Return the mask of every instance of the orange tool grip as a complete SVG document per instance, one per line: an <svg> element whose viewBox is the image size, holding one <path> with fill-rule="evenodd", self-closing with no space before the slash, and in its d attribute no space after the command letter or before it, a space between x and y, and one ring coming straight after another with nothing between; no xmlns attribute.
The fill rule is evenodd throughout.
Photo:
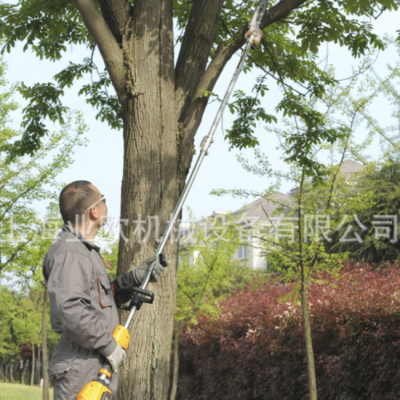
<svg viewBox="0 0 400 400"><path fill-rule="evenodd" d="M104 368L101 368L99 372L99 376L100 375L104 374L109 379L111 378L112 374L110 371Z"/></svg>
<svg viewBox="0 0 400 400"><path fill-rule="evenodd" d="M120 346L125 350L128 348L129 344L130 336L129 332L126 328L121 325L118 325L115 329L112 335L113 337Z"/></svg>

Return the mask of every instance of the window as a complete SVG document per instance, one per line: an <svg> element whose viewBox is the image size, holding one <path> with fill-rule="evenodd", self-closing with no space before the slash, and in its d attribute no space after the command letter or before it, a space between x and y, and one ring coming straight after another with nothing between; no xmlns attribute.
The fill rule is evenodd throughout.
<svg viewBox="0 0 400 400"><path fill-rule="evenodd" d="M239 259L243 259L248 257L248 247L246 246L240 246L237 251L237 258Z"/></svg>

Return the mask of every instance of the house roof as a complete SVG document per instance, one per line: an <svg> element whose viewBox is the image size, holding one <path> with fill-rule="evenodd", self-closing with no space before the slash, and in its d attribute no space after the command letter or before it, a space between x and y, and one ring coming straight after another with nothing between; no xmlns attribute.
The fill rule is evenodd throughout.
<svg viewBox="0 0 400 400"><path fill-rule="evenodd" d="M344 160L341 166L340 171L343 173L354 173L364 169L364 166L352 160L348 159L346 160Z"/></svg>
<svg viewBox="0 0 400 400"><path fill-rule="evenodd" d="M293 197L279 192L274 192L266 198L261 198L249 204L234 212L233 211L233 215L238 215L243 214L247 218L252 219L259 222L269 222L268 217L271 217L276 209L282 206L284 207L283 213L284 211L285 215L289 210L290 205L293 204Z"/></svg>
<svg viewBox="0 0 400 400"><path fill-rule="evenodd" d="M274 192L267 198L260 198L236 211L231 214L236 215L244 214L246 218L257 220L260 222L269 222L268 217L272 216L274 211L279 207L283 205L284 206L283 213L286 215L294 201L293 197L296 192L296 189L292 189L288 195L278 192ZM341 173L347 174L351 174L362 170L365 166L347 158L341 165Z"/></svg>
<svg viewBox="0 0 400 400"><path fill-rule="evenodd" d="M290 206L293 205L296 188L293 188L288 195L280 192L274 192L266 198L260 198L245 206L233 212L232 215L239 216L245 220L251 220L255 223L270 223L269 218L273 217L273 213L280 207L283 206L283 214L287 214L290 210ZM363 169L363 165L349 159L343 161L340 169L342 173L347 174L355 173ZM208 220L230 213L224 211L214 211L213 215L198 223L208 226L211 222Z"/></svg>

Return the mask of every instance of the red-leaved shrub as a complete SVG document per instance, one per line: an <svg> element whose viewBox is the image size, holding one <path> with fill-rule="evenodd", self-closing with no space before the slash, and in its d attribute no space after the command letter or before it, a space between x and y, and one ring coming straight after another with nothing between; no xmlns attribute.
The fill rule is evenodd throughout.
<svg viewBox="0 0 400 400"><path fill-rule="evenodd" d="M217 320L203 317L199 318L199 324L183 331L180 338L180 364L178 398L182 400L216 399L221 400L299 400L308 398L308 386L301 313L301 306L291 301L283 302L278 299L291 291L290 287L269 283L256 290L249 288L233 295L221 304L221 313ZM400 268L396 265L377 270L368 265L357 264L343 269L340 279L327 278L328 284L311 284L308 295L310 310L319 399L361 400L400 399Z"/></svg>

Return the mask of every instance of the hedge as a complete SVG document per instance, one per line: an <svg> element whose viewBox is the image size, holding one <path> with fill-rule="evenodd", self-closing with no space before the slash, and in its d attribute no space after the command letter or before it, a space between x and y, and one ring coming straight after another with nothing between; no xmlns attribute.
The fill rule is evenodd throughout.
<svg viewBox="0 0 400 400"><path fill-rule="evenodd" d="M257 289L248 288L234 294L220 305L221 313L217 319L201 317L198 324L183 330L180 339L180 367L178 398L182 400L216 399L221 400L264 400L268 399L299 400L308 398L306 364L300 306L295 300L281 301L282 297L290 292L292 288L275 283L268 283ZM400 270L398 265L391 265L383 269L374 269L372 265L356 264L343 268L340 279L326 278L325 284L311 284L309 290L309 301L319 398L325 400L400 399Z"/></svg>

